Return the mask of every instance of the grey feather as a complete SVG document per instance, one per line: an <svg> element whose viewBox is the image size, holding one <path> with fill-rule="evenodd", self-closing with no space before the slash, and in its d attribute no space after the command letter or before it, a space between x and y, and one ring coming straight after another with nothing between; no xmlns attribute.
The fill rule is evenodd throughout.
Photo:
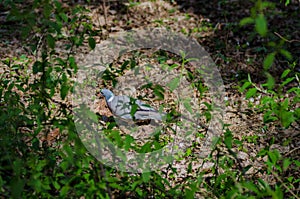
<svg viewBox="0 0 300 199"><path fill-rule="evenodd" d="M143 120L152 119L161 121L166 114L158 112L157 110L151 107L143 102L139 100L135 100L127 96L115 96L110 90L106 89L102 89L101 94L105 97L107 105L114 115L120 117L124 119L133 120Z"/></svg>

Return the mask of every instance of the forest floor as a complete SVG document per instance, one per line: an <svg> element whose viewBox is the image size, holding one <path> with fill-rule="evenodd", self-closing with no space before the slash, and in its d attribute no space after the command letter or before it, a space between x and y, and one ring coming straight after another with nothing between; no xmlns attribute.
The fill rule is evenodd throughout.
<svg viewBox="0 0 300 199"><path fill-rule="evenodd" d="M187 1L170 3L163 1L150 2L146 1L133 6L125 6L121 3L113 2L107 2L105 6L101 4L93 4L88 7L92 10L90 14L96 29L102 30L101 35L95 36L96 41L100 43L107 38L121 31L134 30L152 27L163 27L173 31L187 35L197 40L202 47L207 51L217 66L223 80L225 91L225 101L226 107L223 118L223 122L228 125L228 129L232 131L234 138L242 142L242 146L234 145L232 149L240 161L236 168L252 166L244 175L250 178L261 178L273 185L278 182L279 177L267 172L263 173L259 172L267 167L265 163L267 156L259 157L258 153L268 145L271 149L277 149L282 156L300 160L300 128L299 123L293 123L290 128L284 129L279 122L263 123L263 113L257 107L265 93L258 93L256 97L246 99L245 93L240 92L238 88L242 86L249 73L253 82L258 85L266 83L266 76L261 72L267 41L255 34L251 25L243 27L239 27L239 21L243 18L251 15L250 10L253 5L250 1L222 1ZM296 13L299 13L299 5L294 1L294 5L286 7L282 6L275 9L276 13L271 15L269 22L270 31L275 39L279 40L288 35L287 49L296 57L300 57L299 43L300 39L300 23ZM1 59L23 55L32 56L23 46L19 39L13 35L8 38L3 37L1 42L0 51ZM288 66L287 62L280 60L276 60L272 67L271 74L278 80L283 72ZM182 161L173 166L182 171L175 180L175 184L180 182L185 176L189 160ZM78 55L78 62L84 62L84 57L90 51L87 45L77 50ZM103 108L105 104L103 99L99 99L96 109L103 114L110 116L109 110ZM285 174L300 178L300 173L290 173ZM208 172L213 165L202 165ZM199 168L201 162L194 167ZM286 94L287 98L292 94Z"/></svg>

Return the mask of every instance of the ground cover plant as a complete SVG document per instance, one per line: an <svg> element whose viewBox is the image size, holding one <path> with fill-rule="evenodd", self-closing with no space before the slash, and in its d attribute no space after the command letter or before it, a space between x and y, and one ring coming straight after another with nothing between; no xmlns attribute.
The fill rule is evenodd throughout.
<svg viewBox="0 0 300 199"><path fill-rule="evenodd" d="M55 197L92 198L299 198L300 184L299 174L300 96L300 70L299 1L202 1L77 1L17 1L5 0L0 3L1 66L0 71L0 145L1 149L0 164L1 198L50 198ZM225 108L222 120L222 134L214 143L209 154L204 158L199 158L199 153L203 139L206 135L213 107L209 90L191 65L192 59L188 59L184 53L177 55L157 49L144 49L123 54L107 67L100 80L90 84L100 89L94 95L94 107L91 113L96 115L95 120L114 144L127 149L146 152L164 147L173 140L177 130L171 128L174 122L166 124L167 134L157 134L149 140L135 141L135 137L127 134L117 125L99 92L104 87L114 89L117 84L124 85L124 74L140 66L150 67L158 65L167 70L174 71L181 78L173 78L165 88L155 84L146 84L136 88L135 96L168 113L170 118L180 114L176 110L176 97L171 92L179 87L183 77L192 85L200 105L200 127L194 142L163 169L144 173L127 173L107 166L96 159L84 145L78 134L74 117L76 105L72 102L75 80L79 75L78 66L86 60L88 55L97 45L116 33L124 31L148 28L161 27L193 38L201 44L210 55L217 66L223 79L225 92L224 100ZM193 112L190 102L186 101L183 106L187 112Z"/></svg>

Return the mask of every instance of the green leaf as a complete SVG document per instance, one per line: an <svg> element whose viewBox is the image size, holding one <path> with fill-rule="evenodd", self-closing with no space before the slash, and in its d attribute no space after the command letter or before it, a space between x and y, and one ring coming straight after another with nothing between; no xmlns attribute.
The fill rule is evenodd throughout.
<svg viewBox="0 0 300 199"><path fill-rule="evenodd" d="M144 198L142 197L143 195L143 190L139 188L136 188L135 190L137 193L139 197L140 198Z"/></svg>
<svg viewBox="0 0 300 199"><path fill-rule="evenodd" d="M66 184L60 191L60 193L59 191L60 196L66 196L70 188L68 184Z"/></svg>
<svg viewBox="0 0 300 199"><path fill-rule="evenodd" d="M274 42L272 41L268 43L268 46L272 47L276 47L277 44Z"/></svg>
<svg viewBox="0 0 300 199"><path fill-rule="evenodd" d="M123 188L123 187L119 185L121 184L114 183L109 183L110 186L115 189L122 190ZM104 185L104 187L105 187L105 186Z"/></svg>
<svg viewBox="0 0 300 199"><path fill-rule="evenodd" d="M252 86L252 83L248 81L244 83L240 90L240 92L244 92L244 90L250 86L251 84Z"/></svg>
<svg viewBox="0 0 300 199"><path fill-rule="evenodd" d="M287 69L282 73L281 78L285 78L291 71L290 69Z"/></svg>
<svg viewBox="0 0 300 199"><path fill-rule="evenodd" d="M184 100L183 104L186 109L187 110L188 110L192 115L193 111L191 107L191 100L189 97L188 99L184 99Z"/></svg>
<svg viewBox="0 0 300 199"><path fill-rule="evenodd" d="M281 199L285 198L284 197L283 191L283 187L282 189L281 186L276 185L275 192L274 196L275 194L276 196L276 198Z"/></svg>
<svg viewBox="0 0 300 199"><path fill-rule="evenodd" d="M185 190L185 194L184 198L189 199L195 198L194 194L195 196L195 192L194 191L189 189L190 188L185 188L184 192Z"/></svg>
<svg viewBox="0 0 300 199"><path fill-rule="evenodd" d="M269 111L265 113L263 117L263 122L266 123L272 122L278 120L278 119L275 115L274 117L273 111Z"/></svg>
<svg viewBox="0 0 300 199"><path fill-rule="evenodd" d="M192 153L192 151L189 147L186 151L186 156L190 156Z"/></svg>
<svg viewBox="0 0 300 199"><path fill-rule="evenodd" d="M147 182L145 183L149 182L151 174L150 172L145 172L147 173L142 173L142 176L143 182Z"/></svg>
<svg viewBox="0 0 300 199"><path fill-rule="evenodd" d="M272 90L274 88L275 84L275 80L273 76L271 74L267 73L266 72L267 78L267 83L266 84L269 90Z"/></svg>
<svg viewBox="0 0 300 199"><path fill-rule="evenodd" d="M286 111L281 111L281 122L282 124L285 128L289 127L292 122L294 122L295 119L292 112Z"/></svg>
<svg viewBox="0 0 300 199"><path fill-rule="evenodd" d="M181 78L177 77L173 79L166 85L170 88L171 91L174 91L179 85L180 79Z"/></svg>
<svg viewBox="0 0 300 199"><path fill-rule="evenodd" d="M225 133L225 137L224 142L227 148L230 149L232 148L232 134L230 130L227 130Z"/></svg>
<svg viewBox="0 0 300 199"><path fill-rule="evenodd" d="M62 187L60 185L56 180L55 182L54 180L53 185L56 190L58 190Z"/></svg>
<svg viewBox="0 0 300 199"><path fill-rule="evenodd" d="M300 108L296 108L294 111L294 115L297 119L300 118Z"/></svg>
<svg viewBox="0 0 300 199"><path fill-rule="evenodd" d="M65 84L62 84L61 86L60 93L61 99L64 100L67 95L67 94L69 90L69 86Z"/></svg>
<svg viewBox="0 0 300 199"><path fill-rule="evenodd" d="M262 1L261 4L260 10L261 8L261 10L265 9L269 7L270 8L274 8L274 4L270 2L266 1Z"/></svg>
<svg viewBox="0 0 300 199"><path fill-rule="evenodd" d="M293 81L295 78L296 77L290 77L292 78L287 78L282 84L282 86L284 86L289 83Z"/></svg>
<svg viewBox="0 0 300 199"><path fill-rule="evenodd" d="M126 69L130 62L131 61L127 60L126 61L125 60L121 66L121 71L119 72L122 72ZM140 74L138 73L134 75ZM139 69L137 66L136 69L138 68Z"/></svg>
<svg viewBox="0 0 300 199"><path fill-rule="evenodd" d="M158 97L159 100L163 100L164 98L164 90L160 85L156 85L153 90L154 94Z"/></svg>
<svg viewBox="0 0 300 199"><path fill-rule="evenodd" d="M286 0L285 2L285 6L288 6L290 4L290 0Z"/></svg>
<svg viewBox="0 0 300 199"><path fill-rule="evenodd" d="M49 47L53 49L54 49L55 45L55 40L51 34L48 34L47 37L47 42Z"/></svg>
<svg viewBox="0 0 300 199"><path fill-rule="evenodd" d="M119 146L117 147L122 147L122 139L119 131L117 130L111 130L110 133L110 138ZM92 111L91 113L93 113L93 114L90 115L93 117L95 117L92 115L95 115ZM94 122L96 122L94 119L96 118L92 118Z"/></svg>
<svg viewBox="0 0 300 199"><path fill-rule="evenodd" d="M251 77L249 73L248 74L248 80L251 84L252 82Z"/></svg>
<svg viewBox="0 0 300 199"><path fill-rule="evenodd" d="M132 117L133 119L134 117L134 116L136 112L138 109L138 105L135 103L136 99L130 98L131 109L130 114Z"/></svg>
<svg viewBox="0 0 300 199"><path fill-rule="evenodd" d="M259 193L259 191L256 185L253 183L249 181L247 181L243 183L243 186L249 190L255 192L255 193Z"/></svg>
<svg viewBox="0 0 300 199"><path fill-rule="evenodd" d="M281 104L281 109L286 110L288 109L289 104L289 100L287 97Z"/></svg>
<svg viewBox="0 0 300 199"><path fill-rule="evenodd" d="M11 197L14 198L22 198L22 192L24 195L23 189L24 191L25 179L23 179L19 177L15 177L13 178L12 178L10 187L11 193L12 194ZM30 180L33 181L35 180Z"/></svg>
<svg viewBox="0 0 300 199"><path fill-rule="evenodd" d="M274 61L276 53L274 52L267 55L267 56L264 60L263 66L265 70L268 70L272 65Z"/></svg>
<svg viewBox="0 0 300 199"><path fill-rule="evenodd" d="M294 160L295 165L298 167L300 167L300 161L296 160Z"/></svg>
<svg viewBox="0 0 300 199"><path fill-rule="evenodd" d="M49 3L45 3L44 5L43 3L43 10L42 8L43 12L44 18L49 18L50 15L52 11L52 7Z"/></svg>
<svg viewBox="0 0 300 199"><path fill-rule="evenodd" d="M33 67L32 71L33 69L33 74L37 74L39 72L41 63L38 61L37 61L33 64Z"/></svg>
<svg viewBox="0 0 300 199"><path fill-rule="evenodd" d="M68 62L69 60L69 64L70 68L75 69L77 68L76 61L74 57L72 56L70 56Z"/></svg>
<svg viewBox="0 0 300 199"><path fill-rule="evenodd" d="M251 90L250 88L246 94L246 99L250 99L249 98L254 96L256 94L257 90L256 88L251 88Z"/></svg>
<svg viewBox="0 0 300 199"><path fill-rule="evenodd" d="M254 19L250 17L245 17L247 18L243 18L240 22L240 25L243 26L245 25L254 23Z"/></svg>
<svg viewBox="0 0 300 199"><path fill-rule="evenodd" d="M49 26L53 28L57 33L58 34L62 33L61 32L62 25L55 22L49 21Z"/></svg>
<svg viewBox="0 0 300 199"><path fill-rule="evenodd" d="M126 135L124 144L124 148L125 150L129 150L131 146L131 145L134 141L134 138L132 136L128 135Z"/></svg>
<svg viewBox="0 0 300 199"><path fill-rule="evenodd" d="M265 36L267 32L267 23L266 19L263 14L260 14L256 17L255 22L255 26L256 30L261 36Z"/></svg>
<svg viewBox="0 0 300 199"><path fill-rule="evenodd" d="M273 164L274 166L276 163L279 159L280 155L278 151L276 150L272 151L269 151L268 154L269 159Z"/></svg>
<svg viewBox="0 0 300 199"><path fill-rule="evenodd" d="M61 12L60 14L59 12L60 17L62 18L64 22L68 22L68 18L66 14Z"/></svg>
<svg viewBox="0 0 300 199"><path fill-rule="evenodd" d="M94 39L95 38L89 37L88 39L88 43L91 49L94 49L96 45L96 43Z"/></svg>
<svg viewBox="0 0 300 199"><path fill-rule="evenodd" d="M280 49L280 51L279 52L285 57L289 60L292 60L292 56L290 52L284 49Z"/></svg>
<svg viewBox="0 0 300 199"><path fill-rule="evenodd" d="M291 162L289 158L285 158L283 161L283 170L286 171L289 166L292 162L292 160Z"/></svg>
<svg viewBox="0 0 300 199"><path fill-rule="evenodd" d="M151 148L152 144L149 142L148 142L144 144L138 152L141 153L146 153L151 152Z"/></svg>

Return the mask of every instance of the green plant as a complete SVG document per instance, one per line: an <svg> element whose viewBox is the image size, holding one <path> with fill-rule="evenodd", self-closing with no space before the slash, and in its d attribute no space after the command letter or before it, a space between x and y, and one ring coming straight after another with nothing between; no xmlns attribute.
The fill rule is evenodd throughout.
<svg viewBox="0 0 300 199"><path fill-rule="evenodd" d="M280 54L290 62L293 58L290 52L284 49L285 40L281 38L279 41L274 41L270 40L267 44L271 52L266 55L263 62L263 70L267 80L264 84L260 87L251 81L250 75L248 75L248 79L239 90L242 92L248 89L246 93L246 98L248 99L254 96L259 92L262 94L261 104L259 106L260 111L266 111L264 115L264 122L268 123L269 122L280 121L282 125L286 128L299 119L299 108L295 107L299 100L299 89L297 86L289 87L288 86L294 83L299 85L299 73L295 70L295 64L290 64L290 68L282 72L280 79L276 80L270 73L271 67L274 64L276 56ZM243 19L240 21L240 25L255 24L255 30L261 37L270 37L267 25L267 20L264 14L267 8L274 9L275 4L265 1L257 0L255 6L251 10L251 16ZM285 93L291 95L291 97L285 97Z"/></svg>
<svg viewBox="0 0 300 199"><path fill-rule="evenodd" d="M255 31L260 37L264 38L267 44L262 46L262 52L264 57L261 70L266 79L264 83L260 84L252 81L252 75L248 74L248 79L244 81L240 89L241 92L245 92L246 99L256 98L260 101L255 104L249 101L249 106L253 106L258 113L263 113L263 117L264 129L268 129L268 124L273 124L279 129L283 129L294 128L294 126L299 125L299 114L300 110L297 104L300 102L299 77L299 71L295 68L297 59L293 58L292 53L285 49L287 40L281 36L279 40L275 39L272 34L268 29L267 13L270 12L265 8L274 9L276 4L258 0L255 5L251 10L251 16L241 20L240 25L255 24ZM271 185L261 179L248 182L242 182L233 192L240 190L246 190L256 194L256 197L264 197L269 196L273 198L285 198L285 194L294 198L298 198L294 190L295 183L298 183L299 179L295 179L288 174L295 172L298 168L298 162L287 156L283 156L276 150L270 150L270 146L275 143L276 138L272 137L270 145L268 145L259 153L259 157L268 156L265 162L267 174L275 178L277 183L275 185ZM275 61L287 59L288 63L278 76L273 76L274 73L272 69L279 63ZM283 145L287 144L291 141L285 141Z"/></svg>
<svg viewBox="0 0 300 199"><path fill-rule="evenodd" d="M181 154L175 156L175 160L161 171L138 174L121 172L105 166L86 150L77 135L72 113L72 107L68 102L73 91L73 79L78 71L74 53L78 47L85 45L92 49L96 47L94 36L101 35L101 30L96 30L91 21L90 10L83 6L66 4L56 0L28 1L30 2L6 0L1 3L7 11L7 19L11 32L24 43L22 43L28 54L18 57L1 59L0 90L0 183L1 187L0 196L4 198L50 198L54 197L65 198L110 198L114 197L125 198L194 198L201 196L208 198L282 198L288 196L297 198L297 187L300 179L296 176L300 166L300 162L288 153L298 152L294 149L283 155L276 150L271 150L269 144L254 158L264 158L265 165L257 171L257 175L275 177L276 185L248 173L252 165L243 166L235 148L246 152L245 141L254 145L260 144L260 135L245 136L239 141L224 124L224 135L214 141L213 149L209 157L203 160L203 164L199 166L198 152L200 143L196 141ZM282 37L280 41L273 41L268 25L268 9L273 9L276 3L258 1L251 11L251 16L240 23L244 25L254 23L254 33L266 41L266 45L255 47L255 54L261 53L265 58L262 67L267 78L266 82L260 86L249 77L241 87L241 91L246 92L247 99L260 95L260 104L248 103L258 112L264 112L263 121L267 130L267 124L280 122L283 127L289 128L299 121L300 116L299 103L299 72L296 67L297 60L294 61L291 53L284 49L287 43ZM152 57L166 70L179 71L180 75L171 79L165 87L150 82L140 88L153 91L154 100L166 100L166 93L179 88L181 81L185 78L198 93L200 99L206 96L208 89L189 64L192 60L186 58L185 53L177 57L158 50ZM143 153L159 149L163 147L172 140L168 135L162 138L159 132L153 136L152 140L141 145L137 145L132 135L125 135L115 128L116 122L109 122L102 132L118 147ZM114 87L117 83L116 76L122 76L129 69L138 69L139 63L137 57L143 55L139 52L135 52L134 57L124 61L120 67L114 67L115 62L109 66L102 76L103 85ZM271 76L272 68L277 59L283 58L290 60L289 68L284 70L279 78ZM207 121L211 121L213 105L207 101L203 103L203 110L200 116ZM203 21L203 27L196 27L193 31L198 32L213 28L212 24ZM192 113L190 99L185 99L183 103L185 111ZM235 59L226 54L220 53L220 57L227 63ZM93 121L98 122L100 118L91 111L86 113ZM199 131L196 136L202 141L205 137L205 132ZM135 7L140 2L130 1L128 7ZM178 113L172 110L169 119ZM185 14L186 19L190 18L193 14ZM91 82L93 86L98 86L99 82ZM271 144L275 143L275 138L271 138ZM183 29L183 32L188 33L190 29ZM177 164L184 159L184 165ZM221 6L226 5L226 1L222 1ZM153 23L164 24L159 20ZM225 48L222 42L219 48ZM146 70L151 70L150 63ZM231 29L234 23L226 28ZM284 142L289 145L290 139ZM114 21L123 22L119 18ZM125 20L130 24L131 19ZM206 163L211 166L203 167ZM170 133L177 133L175 129Z"/></svg>
<svg viewBox="0 0 300 199"><path fill-rule="evenodd" d="M275 81L273 77L269 75L266 83L261 85L261 87L251 81L250 74L248 77L248 81L246 81L240 89L241 93L247 89L246 96L247 99L258 95L262 96L259 105L257 105L260 111L264 112L264 123L279 121L283 127L287 128L294 122L299 121L300 117L299 116L300 109L296 106L300 101L300 88L295 86L287 89L286 90L286 86L294 83L294 85L299 85L299 73L294 71L290 69L286 69L282 74L276 89L275 85ZM290 95L287 98L286 94Z"/></svg>
<svg viewBox="0 0 300 199"><path fill-rule="evenodd" d="M72 196L79 196L85 193L92 196L96 193L105 196L104 191L106 184L102 185L99 183L94 186L82 186L94 180L94 171L90 169L89 164L96 162L92 157L86 156L86 152L77 137L70 107L64 102L69 96L73 88L73 83L71 79L77 73L77 67L73 53L74 48L82 45L86 37L91 48L95 47L95 42L92 38L94 32L90 23L83 22L88 18L86 9L77 5L73 10L69 10L58 1L39 1L29 2L25 7L23 2L5 1L4 5L9 11L7 18L20 32L20 36L27 39L23 47L29 50L31 56L23 55L19 58L7 58L0 61L5 72L1 74L0 83L0 104L1 108L0 115L1 145L0 171L1 187L0 195L4 197L23 198L34 197ZM60 54L56 51L58 46L68 53ZM74 182L79 183L81 189L71 187ZM81 172L88 173L81 177ZM78 160L83 159L84 164Z"/></svg>
<svg viewBox="0 0 300 199"><path fill-rule="evenodd" d="M240 25L243 26L247 24L254 24L255 26L255 31L261 36L266 36L268 31L267 23L267 19L265 17L264 13L267 8L274 8L275 4L267 1L257 0L255 4L251 9L251 16L249 17L244 18L240 21Z"/></svg>

